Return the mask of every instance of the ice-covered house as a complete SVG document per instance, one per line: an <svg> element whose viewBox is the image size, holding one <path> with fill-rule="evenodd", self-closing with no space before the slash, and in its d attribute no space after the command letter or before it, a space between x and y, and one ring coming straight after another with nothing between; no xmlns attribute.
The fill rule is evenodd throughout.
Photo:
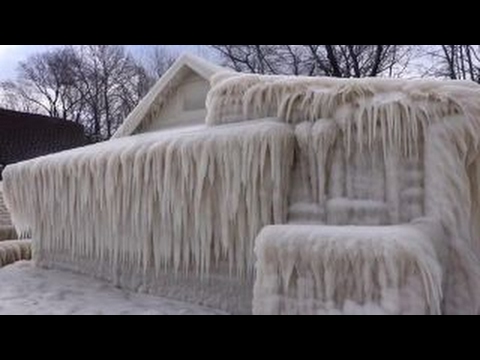
<svg viewBox="0 0 480 360"><path fill-rule="evenodd" d="M18 231L33 234L35 262L40 266L68 269L113 281L120 286L225 309L235 313L280 314L380 313L397 314L410 313L433 314L480 313L480 208L478 182L480 175L480 86L468 82L367 79L357 80L249 75L226 70L192 56L184 56L172 67L127 119L111 141L11 166L5 172L5 195Z"/></svg>

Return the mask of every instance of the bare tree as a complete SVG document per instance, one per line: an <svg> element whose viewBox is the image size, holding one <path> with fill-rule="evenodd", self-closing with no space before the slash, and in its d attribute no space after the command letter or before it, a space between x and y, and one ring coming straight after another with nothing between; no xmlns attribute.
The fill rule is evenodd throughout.
<svg viewBox="0 0 480 360"><path fill-rule="evenodd" d="M155 79L159 78L171 67L178 57L178 54L174 53L163 46L157 45L150 46L150 50L146 56L146 62L145 67L149 74L151 76Z"/></svg>
<svg viewBox="0 0 480 360"><path fill-rule="evenodd" d="M323 76L350 77L360 77L385 75L392 76L398 75L408 61L409 47L404 45L211 45L222 57L225 63L238 71L266 74L322 75Z"/></svg>
<svg viewBox="0 0 480 360"><path fill-rule="evenodd" d="M85 111L88 117L88 131L100 139L110 138L123 119L139 101L146 91L141 84L145 79L144 71L126 51L123 46L113 45L85 45L73 48L80 60L78 67L74 69L76 76L77 89L82 95Z"/></svg>
<svg viewBox="0 0 480 360"><path fill-rule="evenodd" d="M81 45L65 47L35 55L20 64L18 80L1 83L2 106L13 109L40 113L72 120L83 124L88 134L94 140L102 140L110 137L128 114L132 110L153 84L154 80L147 70L120 45ZM161 69L157 68L157 74L161 74Z"/></svg>
<svg viewBox="0 0 480 360"><path fill-rule="evenodd" d="M375 77L383 75L392 76L396 75L395 72L400 70L405 66L408 61L409 47L404 45L307 45L310 51L320 73L328 76L361 78L359 77Z"/></svg>
<svg viewBox="0 0 480 360"><path fill-rule="evenodd" d="M220 54L227 66L229 66L240 72L245 72L267 74L296 73L300 72L295 65L301 63L298 45L212 45L210 46ZM292 67L286 62L287 58L285 55L290 51L292 59Z"/></svg>
<svg viewBox="0 0 480 360"><path fill-rule="evenodd" d="M431 58L430 60L433 65L426 73L429 75L444 77L456 80L471 80L480 83L480 45L434 45L436 46L429 47L426 52Z"/></svg>
<svg viewBox="0 0 480 360"><path fill-rule="evenodd" d="M10 107L16 109L19 107L23 110L41 112L54 117L60 117L76 119L76 106L81 100L80 95L75 88L75 74L71 71L78 61L76 54L69 49L63 48L41 54L34 55L24 62L21 62L19 66L19 76L17 82L10 81L4 82L1 85L5 97L10 99L9 103ZM15 97L15 103L11 102Z"/></svg>
<svg viewBox="0 0 480 360"><path fill-rule="evenodd" d="M44 109L35 103L31 102L25 97L21 95L24 89L17 84L16 82L12 81L5 81L0 83L0 107L7 109L23 112L30 113L45 113Z"/></svg>

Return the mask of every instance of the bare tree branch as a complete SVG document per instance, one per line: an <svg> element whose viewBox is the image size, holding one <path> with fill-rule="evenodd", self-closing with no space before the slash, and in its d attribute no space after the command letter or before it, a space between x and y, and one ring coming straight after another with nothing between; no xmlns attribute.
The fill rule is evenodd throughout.
<svg viewBox="0 0 480 360"><path fill-rule="evenodd" d="M79 46L69 46L31 56L19 65L18 80L0 84L2 92L2 105L15 110L25 110L73 120L84 125L92 140L108 139L154 83L172 64L175 57L159 46L152 46L147 58L148 66L144 66L131 56L122 45L81 45Z"/></svg>
<svg viewBox="0 0 480 360"><path fill-rule="evenodd" d="M394 67L404 68L408 58L409 47L404 45L210 45L223 59L226 65L232 67L238 71L266 74L318 75L325 76L350 77L379 76L383 74L394 75Z"/></svg>

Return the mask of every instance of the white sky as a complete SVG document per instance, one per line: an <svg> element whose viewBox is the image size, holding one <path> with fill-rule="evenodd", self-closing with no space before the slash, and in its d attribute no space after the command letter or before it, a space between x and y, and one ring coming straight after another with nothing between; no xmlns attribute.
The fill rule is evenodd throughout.
<svg viewBox="0 0 480 360"><path fill-rule="evenodd" d="M0 81L5 79L14 78L16 74L16 70L19 62L25 60L28 56L41 51L58 46L60 45L0 45ZM189 52L200 53L203 55L204 51L201 47L201 45L165 45L166 47L179 52L187 51ZM141 51L142 45L127 45L132 52L135 53Z"/></svg>
<svg viewBox="0 0 480 360"><path fill-rule="evenodd" d="M16 75L16 70L20 61L25 60L28 56L60 45L0 45L0 81L8 79L14 79ZM209 49L204 45L163 45L172 50L180 53L185 51L195 53L215 61L215 57ZM425 66L429 59L421 58L416 58L412 61L412 65L408 73L403 75L409 77L417 77L423 73L420 68ZM126 45L131 52L137 56L142 56L144 53L144 45Z"/></svg>
<svg viewBox="0 0 480 360"><path fill-rule="evenodd" d="M4 80L15 76L15 71L17 68L19 61L25 60L28 56L32 54L55 46L49 45L0 45L0 80Z"/></svg>

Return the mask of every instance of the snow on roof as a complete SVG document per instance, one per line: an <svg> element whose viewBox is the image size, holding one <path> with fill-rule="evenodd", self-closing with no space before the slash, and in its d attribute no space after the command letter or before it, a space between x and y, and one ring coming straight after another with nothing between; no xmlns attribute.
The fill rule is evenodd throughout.
<svg viewBox="0 0 480 360"><path fill-rule="evenodd" d="M113 139L130 135L134 132L147 116L152 108L160 102L164 101L168 97L168 93L182 81L185 70L190 70L197 74L201 77L208 81L216 74L221 72L232 71L217 65L194 55L185 53L181 56L159 80L126 119L122 125L113 136Z"/></svg>
<svg viewBox="0 0 480 360"><path fill-rule="evenodd" d="M435 119L442 115L463 113L473 118L480 118L480 86L472 81L427 79L412 80L406 79L374 78L348 79L344 78L266 75L225 72L214 76L211 81L211 89L207 97L206 103L208 112L206 122L209 125L250 120L268 117L276 117L290 123L294 123L339 117L352 123L362 118L361 112L367 112L374 117L387 118L379 115L381 111L387 111L387 115L392 113L387 108L396 107L398 111L411 110L414 115L406 117L414 120L419 116ZM349 108L350 114L345 113Z"/></svg>

